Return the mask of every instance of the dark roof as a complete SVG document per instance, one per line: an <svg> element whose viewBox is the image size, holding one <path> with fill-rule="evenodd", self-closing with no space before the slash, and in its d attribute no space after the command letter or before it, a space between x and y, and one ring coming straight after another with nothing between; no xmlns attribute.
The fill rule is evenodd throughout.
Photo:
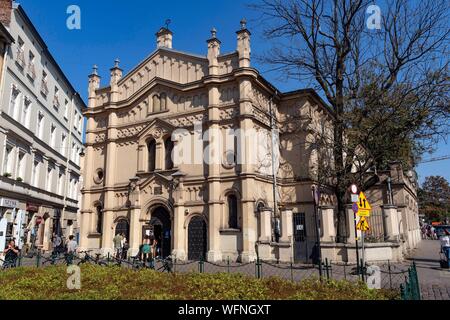
<svg viewBox="0 0 450 320"><path fill-rule="evenodd" d="M29 18L23 8L19 3L16 9L30 27L30 31L32 32L43 49L43 51L46 55L49 60L55 67L57 71L62 77L71 91L75 94L75 96L81 105L82 109L87 109L86 105L77 91L72 85L58 64L49 50L45 42L42 38L30 19Z"/></svg>
<svg viewBox="0 0 450 320"><path fill-rule="evenodd" d="M0 38L7 42L8 44L16 42L14 40L14 39L9 32L1 22L0 23Z"/></svg>

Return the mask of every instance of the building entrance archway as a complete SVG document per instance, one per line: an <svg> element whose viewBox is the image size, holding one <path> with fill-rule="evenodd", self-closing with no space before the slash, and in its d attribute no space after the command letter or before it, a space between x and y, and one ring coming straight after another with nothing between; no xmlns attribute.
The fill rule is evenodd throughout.
<svg viewBox="0 0 450 320"><path fill-rule="evenodd" d="M169 213L166 208L160 206L152 211L150 220L143 228L143 240L145 236L149 236L151 238L156 239L158 243L159 255L164 258L171 254L172 240L172 225Z"/></svg>

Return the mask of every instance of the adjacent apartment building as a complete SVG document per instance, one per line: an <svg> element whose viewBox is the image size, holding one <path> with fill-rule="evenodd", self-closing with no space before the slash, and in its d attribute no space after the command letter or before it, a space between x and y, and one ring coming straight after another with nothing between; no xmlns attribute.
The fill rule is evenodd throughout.
<svg viewBox="0 0 450 320"><path fill-rule="evenodd" d="M51 250L51 239L53 232L65 236L77 233L77 215L80 202L79 190L80 178L80 155L83 151L82 135L84 123L82 113L85 105L53 57L43 40L23 9L19 4L1 0L0 15L4 28L10 35L5 52L3 56L0 99L0 253L5 246L5 242L13 237L20 248L25 245L47 250Z"/></svg>

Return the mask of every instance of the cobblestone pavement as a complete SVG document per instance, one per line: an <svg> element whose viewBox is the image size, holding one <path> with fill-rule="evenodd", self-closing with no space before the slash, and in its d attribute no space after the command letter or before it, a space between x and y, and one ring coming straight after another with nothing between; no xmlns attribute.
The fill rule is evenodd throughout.
<svg viewBox="0 0 450 320"><path fill-rule="evenodd" d="M417 268L422 297L425 300L450 300L450 269L442 269L440 266L440 242L435 240L424 240L420 243L418 248L414 250L408 260L415 261Z"/></svg>

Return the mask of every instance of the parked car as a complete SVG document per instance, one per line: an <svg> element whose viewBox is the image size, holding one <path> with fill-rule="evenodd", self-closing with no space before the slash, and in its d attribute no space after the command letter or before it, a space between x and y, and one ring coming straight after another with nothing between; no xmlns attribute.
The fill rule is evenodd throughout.
<svg viewBox="0 0 450 320"><path fill-rule="evenodd" d="M436 232L437 237L439 238L445 234L445 231L443 230L448 230L446 231L450 232L450 225L439 225L434 227Z"/></svg>

